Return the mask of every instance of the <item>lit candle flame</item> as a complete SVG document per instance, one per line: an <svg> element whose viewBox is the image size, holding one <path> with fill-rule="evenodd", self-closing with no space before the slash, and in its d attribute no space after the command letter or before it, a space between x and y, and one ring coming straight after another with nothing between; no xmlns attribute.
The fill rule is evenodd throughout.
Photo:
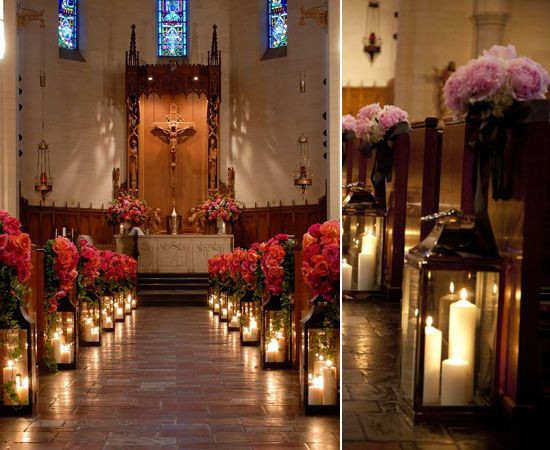
<svg viewBox="0 0 550 450"><path fill-rule="evenodd" d="M433 320L431 316L428 316L426 320L426 323L427 327L431 327L433 323Z"/></svg>
<svg viewBox="0 0 550 450"><path fill-rule="evenodd" d="M462 288L460 291L460 299L464 301L466 301L468 296L466 288Z"/></svg>
<svg viewBox="0 0 550 450"><path fill-rule="evenodd" d="M453 294L454 294L455 290L455 286L454 282L451 282L449 288L450 293Z"/></svg>

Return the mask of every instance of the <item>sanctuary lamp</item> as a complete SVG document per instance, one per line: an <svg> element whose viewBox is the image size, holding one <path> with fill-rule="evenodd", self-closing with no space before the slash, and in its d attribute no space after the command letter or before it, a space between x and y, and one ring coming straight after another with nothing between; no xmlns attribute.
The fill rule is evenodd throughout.
<svg viewBox="0 0 550 450"><path fill-rule="evenodd" d="M79 320L79 345L84 347L91 346L101 346L101 335L100 331L101 325L101 304L99 302L93 302L89 301L80 303Z"/></svg>
<svg viewBox="0 0 550 450"><path fill-rule="evenodd" d="M281 296L271 295L267 301L262 305L262 322L261 343L260 347L261 353L261 363L263 369L284 369L292 367L292 339L293 335L292 318L292 306L284 307Z"/></svg>
<svg viewBox="0 0 550 450"><path fill-rule="evenodd" d="M363 298L382 295L384 263L385 210L376 204L374 196L363 184L358 182L347 186L348 193L343 202L343 232L342 241L343 245L342 278L342 288L345 297L358 298Z"/></svg>
<svg viewBox="0 0 550 450"><path fill-rule="evenodd" d="M115 305L114 298L111 294L110 296L103 296L101 299L101 325L102 331L107 332L115 332Z"/></svg>
<svg viewBox="0 0 550 450"><path fill-rule="evenodd" d="M502 267L492 236L471 217L465 216L455 210L423 218L437 221L431 232L418 246L411 249L406 256L404 276L401 322L401 365L399 385L403 403L411 408L414 413L447 412L469 412L492 406L496 395L496 363L499 351L499 299L501 295Z"/></svg>
<svg viewBox="0 0 550 450"><path fill-rule="evenodd" d="M241 330L241 345L246 346L256 346L260 345L260 333L259 326L261 319L261 300L254 295L254 291L248 290L241 299L240 309L241 315L241 321L242 325Z"/></svg>
<svg viewBox="0 0 550 450"><path fill-rule="evenodd" d="M340 356L339 323L333 323L327 318L335 316L329 311L335 306L315 301L308 313L302 320L302 339L300 365L300 382L301 394L300 399L306 415L338 414L339 409L339 364Z"/></svg>
<svg viewBox="0 0 550 450"><path fill-rule="evenodd" d="M4 322L0 326L0 363L2 370L0 384L2 391L0 398L0 416L29 416L33 414L37 402L38 380L36 366L36 329L35 324L22 307L18 306L13 317L14 321L9 327Z"/></svg>
<svg viewBox="0 0 550 450"><path fill-rule="evenodd" d="M56 314L56 319L50 335L50 343L53 357L56 361L58 370L76 370L77 366L78 340L78 308L71 300L70 295L66 295L58 301L58 306Z"/></svg>

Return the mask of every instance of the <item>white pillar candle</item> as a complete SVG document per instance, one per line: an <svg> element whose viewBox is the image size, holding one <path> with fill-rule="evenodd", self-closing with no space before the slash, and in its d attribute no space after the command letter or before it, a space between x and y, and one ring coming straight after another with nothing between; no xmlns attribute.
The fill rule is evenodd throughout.
<svg viewBox="0 0 550 450"><path fill-rule="evenodd" d="M256 322L255 318L251 318L250 321L250 327L251 341L257 341L258 339L258 331L257 320Z"/></svg>
<svg viewBox="0 0 550 450"><path fill-rule="evenodd" d="M116 319L123 319L124 317L124 312L122 307L118 306L117 305L116 312Z"/></svg>
<svg viewBox="0 0 550 450"><path fill-rule="evenodd" d="M475 344L477 308L474 304L468 301L466 289L462 289L460 293L460 300L451 304L450 308L449 325L449 357L462 359L468 362L473 369L475 361Z"/></svg>
<svg viewBox="0 0 550 450"><path fill-rule="evenodd" d="M344 259L342 265L342 276L343 284L342 282L343 289L344 291L348 291L352 289L352 265L348 264L346 259Z"/></svg>
<svg viewBox="0 0 550 450"><path fill-rule="evenodd" d="M277 361L278 362L284 362L286 358L286 338L280 335L279 336L277 340L278 344Z"/></svg>
<svg viewBox="0 0 550 450"><path fill-rule="evenodd" d="M71 347L67 345L62 345L61 348L60 360L57 362L64 364L70 364L72 360L71 351Z"/></svg>
<svg viewBox="0 0 550 450"><path fill-rule="evenodd" d="M423 398L423 405L439 403L440 372L441 364L442 335L441 331L432 326L432 317L428 316L426 323L425 332L424 363Z"/></svg>
<svg viewBox="0 0 550 450"><path fill-rule="evenodd" d="M94 342L99 342L99 327L93 327L91 331L91 341Z"/></svg>
<svg viewBox="0 0 550 450"><path fill-rule="evenodd" d="M226 319L227 317L227 308L222 308L221 313L221 318Z"/></svg>
<svg viewBox="0 0 550 450"><path fill-rule="evenodd" d="M442 362L441 385L441 406L461 406L468 405L471 400L473 395L472 390L472 374L471 365L465 360L458 358L450 358Z"/></svg>
<svg viewBox="0 0 550 450"><path fill-rule="evenodd" d="M60 335L56 332L55 332L51 340L51 344L53 351L55 360L59 363L61 358L61 344L62 346Z"/></svg>
<svg viewBox="0 0 550 450"><path fill-rule="evenodd" d="M2 371L2 384L10 383L11 382L15 382L16 378L16 373L15 366L13 360L8 360L6 365ZM3 393L3 404L13 404L7 393L5 389L2 389Z"/></svg>
<svg viewBox="0 0 550 450"><path fill-rule="evenodd" d="M318 377L313 377L310 384L308 388L308 404L313 406L318 405L323 405L323 380L321 376Z"/></svg>
<svg viewBox="0 0 550 450"><path fill-rule="evenodd" d="M18 404L23 405L28 404L28 394L29 384L28 377L23 377L20 375L16 375L16 393L18 397Z"/></svg>
<svg viewBox="0 0 550 450"><path fill-rule="evenodd" d="M244 342L248 342L252 340L251 338L251 334L248 327L243 327L242 334L243 332L243 340Z"/></svg>
<svg viewBox="0 0 550 450"><path fill-rule="evenodd" d="M278 362L279 345L278 341L275 339L271 339L268 344L267 346L266 357L266 362Z"/></svg>
<svg viewBox="0 0 550 450"><path fill-rule="evenodd" d="M376 263L377 259L376 255L377 243L377 238L372 229L368 229L362 239L362 247L360 255L359 253L358 270L358 290L365 291L375 290L376 282Z"/></svg>
<svg viewBox="0 0 550 450"><path fill-rule="evenodd" d="M323 394L322 399L323 405L336 405L337 401L337 389L336 370L328 360L326 364L321 370L322 382Z"/></svg>
<svg viewBox="0 0 550 450"><path fill-rule="evenodd" d="M439 329L443 331L444 333L448 333L449 329L449 323L450 305L456 301L460 300L460 296L455 292L455 285L452 281L449 286L449 293L441 297L439 301L438 315L437 318ZM449 337L445 334L446 338Z"/></svg>

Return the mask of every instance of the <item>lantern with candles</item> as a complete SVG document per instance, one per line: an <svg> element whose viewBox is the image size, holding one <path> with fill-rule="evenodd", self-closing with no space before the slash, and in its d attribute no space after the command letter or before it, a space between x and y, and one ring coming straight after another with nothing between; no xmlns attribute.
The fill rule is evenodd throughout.
<svg viewBox="0 0 550 450"><path fill-rule="evenodd" d="M293 335L292 322L292 306L284 304L281 296L275 295L270 295L267 301L263 304L262 311L261 354L262 369L283 369L292 367L292 339Z"/></svg>
<svg viewBox="0 0 550 450"><path fill-rule="evenodd" d="M131 292L125 292L121 295L123 295L124 303L124 314L127 315L132 315L133 307L132 308L133 301L133 297Z"/></svg>
<svg viewBox="0 0 550 450"><path fill-rule="evenodd" d="M138 306L138 302L137 291L134 287L131 291L132 298L131 301L132 310L137 310Z"/></svg>
<svg viewBox="0 0 550 450"><path fill-rule="evenodd" d="M469 411L493 405L496 392L496 363L498 355L499 306L502 267L489 227L483 227L475 218L464 216L456 210L427 217L422 220L436 220L436 224L425 240L407 252L403 288L400 387L402 397L415 413L446 410L456 412Z"/></svg>
<svg viewBox="0 0 550 450"><path fill-rule="evenodd" d="M337 304L326 303L319 297L314 300L309 312L302 320L302 337L300 374L301 402L307 415L337 414L339 410L339 314Z"/></svg>
<svg viewBox="0 0 550 450"><path fill-rule="evenodd" d="M346 297L359 298L382 295L383 273L384 262L383 257L385 229L385 210L377 205L374 196L362 183L353 183L347 187L348 194L343 203L343 214L342 219L343 231L342 289Z"/></svg>
<svg viewBox="0 0 550 450"><path fill-rule="evenodd" d="M101 325L102 331L107 332L115 332L115 322L114 297L111 295L108 296L103 296L101 299Z"/></svg>
<svg viewBox="0 0 550 450"><path fill-rule="evenodd" d="M101 346L101 335L100 331L101 325L101 306L99 302L85 301L80 302L79 321L79 335L80 339L79 346Z"/></svg>
<svg viewBox="0 0 550 450"><path fill-rule="evenodd" d="M240 309L241 315L241 345L246 346L256 346L260 345L260 333L259 326L261 319L261 299L257 298L252 290L247 290L243 297L241 299Z"/></svg>
<svg viewBox="0 0 550 450"><path fill-rule="evenodd" d="M219 322L228 322L228 305L229 301L230 289L226 287L222 287L220 290L219 303Z"/></svg>
<svg viewBox="0 0 550 450"><path fill-rule="evenodd" d="M228 299L228 312L227 321L228 331L240 331L241 327L241 322L240 299L242 294L239 290L235 290L229 294Z"/></svg>
<svg viewBox="0 0 550 450"><path fill-rule="evenodd" d="M36 368L36 331L35 324L19 304L13 311L10 327L0 326L0 364L2 368L1 379L2 394L0 398L0 416L21 416L32 415L37 401L38 380Z"/></svg>
<svg viewBox="0 0 550 450"><path fill-rule="evenodd" d="M114 296L114 312L115 322L117 322L121 323L125 321L125 306L124 295L121 293L115 293Z"/></svg>
<svg viewBox="0 0 550 450"><path fill-rule="evenodd" d="M56 313L52 317L49 326L51 331L49 337L52 355L56 362L58 370L76 370L77 366L78 340L77 319L78 307L71 301L70 295L66 295L58 301L58 305Z"/></svg>

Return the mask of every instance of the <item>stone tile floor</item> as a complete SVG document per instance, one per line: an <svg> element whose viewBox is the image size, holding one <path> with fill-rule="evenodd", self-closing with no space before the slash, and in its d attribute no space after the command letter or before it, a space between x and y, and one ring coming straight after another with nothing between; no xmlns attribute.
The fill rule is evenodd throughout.
<svg viewBox="0 0 550 450"><path fill-rule="evenodd" d="M400 304L376 301L346 302L343 306L343 348L342 352L343 378L343 399L342 428L343 449L387 450L412 449L432 450L471 449L550 449L550 433L547 420L545 427L548 433L544 436L539 430L544 427L534 423L529 429L511 425L500 418L475 418L468 420L430 419L414 420L399 407L396 394L398 385Z"/></svg>
<svg viewBox="0 0 550 450"><path fill-rule="evenodd" d="M299 385L297 372L291 371L263 371L260 366L259 349L252 347L241 347L236 333L229 333L202 307L153 307L138 309L123 325L117 324L116 333L105 334L102 348L81 348L78 370L40 377L39 403L36 418L0 418L0 448L12 449L25 448L55 449L68 448L124 448L247 449L298 449L311 450L339 448L339 418L305 417L298 406Z"/></svg>

